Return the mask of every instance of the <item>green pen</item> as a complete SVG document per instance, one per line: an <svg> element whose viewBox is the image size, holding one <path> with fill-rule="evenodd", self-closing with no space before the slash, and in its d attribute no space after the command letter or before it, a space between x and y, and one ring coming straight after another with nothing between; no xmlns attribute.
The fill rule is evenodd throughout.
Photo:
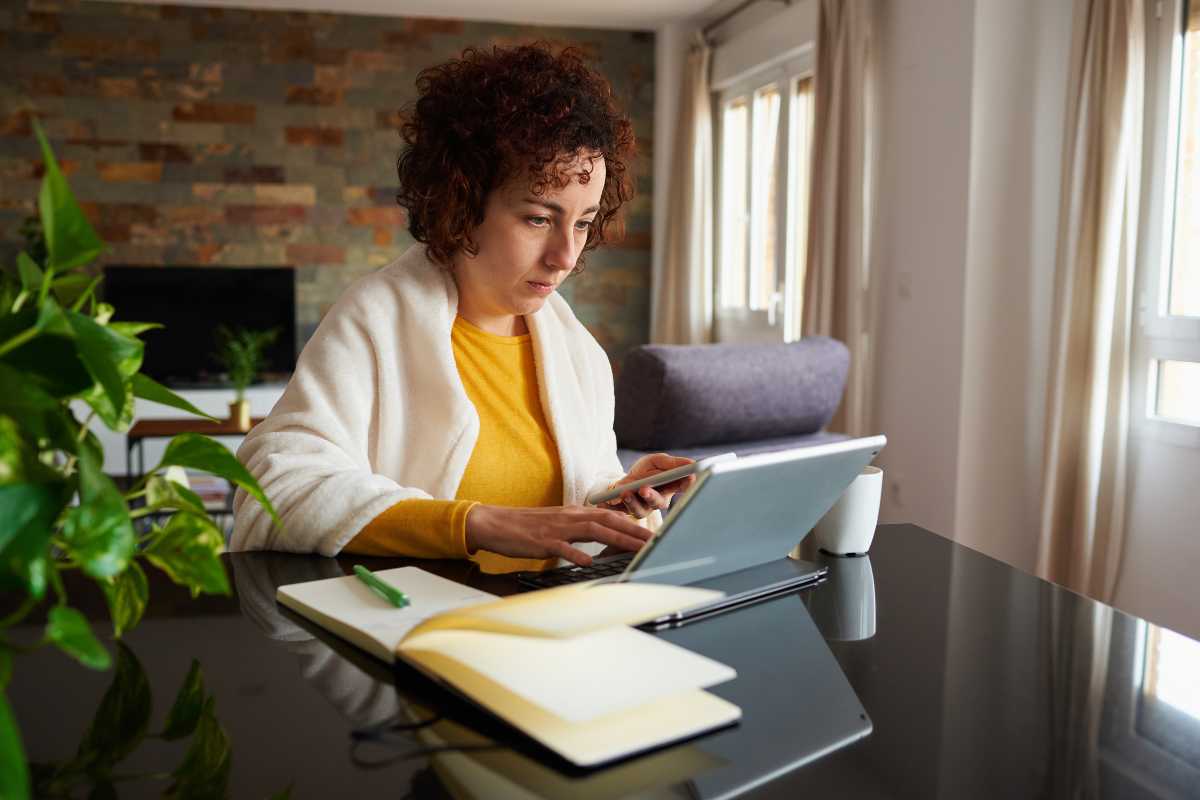
<svg viewBox="0 0 1200 800"><path fill-rule="evenodd" d="M353 569L355 574L367 587L398 608L409 606L409 601L404 592L383 581L362 565L355 565Z"/></svg>

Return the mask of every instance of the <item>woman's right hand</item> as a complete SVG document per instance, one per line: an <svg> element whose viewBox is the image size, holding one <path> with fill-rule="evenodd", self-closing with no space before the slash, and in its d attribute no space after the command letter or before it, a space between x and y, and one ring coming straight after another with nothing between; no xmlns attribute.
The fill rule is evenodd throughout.
<svg viewBox="0 0 1200 800"><path fill-rule="evenodd" d="M481 549L516 558L562 558L581 566L590 566L593 557L572 546L570 542L595 541L617 550L636 551L654 534L626 514L608 509L589 506L565 506L518 508L479 504L471 508L466 519L466 543L470 552Z"/></svg>

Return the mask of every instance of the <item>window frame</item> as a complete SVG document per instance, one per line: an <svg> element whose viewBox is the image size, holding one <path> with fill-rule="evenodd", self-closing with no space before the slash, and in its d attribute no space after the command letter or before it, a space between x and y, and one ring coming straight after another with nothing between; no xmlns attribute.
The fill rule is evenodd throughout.
<svg viewBox="0 0 1200 800"><path fill-rule="evenodd" d="M1099 757L1102 765L1150 793L1159 796L1183 796L1200 781L1200 766L1164 744L1156 729L1184 722L1194 728L1196 721L1146 695L1148 645L1154 626L1140 619L1115 613L1106 657L1109 665L1103 698L1104 706L1099 734ZM1119 658L1122 653L1132 657Z"/></svg>
<svg viewBox="0 0 1200 800"><path fill-rule="evenodd" d="M1162 0L1147 7L1143 150L1141 200L1142 209L1135 268L1135 323L1133 331L1131 404L1132 430L1137 436L1179 446L1200 448L1200 425L1157 415L1157 361L1170 360L1200 362L1200 317L1171 316L1167 313L1169 280L1172 259L1181 117L1183 46L1189 0Z"/></svg>
<svg viewBox="0 0 1200 800"><path fill-rule="evenodd" d="M797 230L807 231L807 219L800 220L798 225L788 224L794 209L801 201L794 186L800 168L792 150L795 142L793 99L799 83L814 78L814 48L806 47L794 55L743 75L711 92L714 139L714 251L717 255L713 285L714 328L717 341L735 341L768 338L791 342L799 338L800 294L794 287L798 279L795 254L798 247L805 247L807 242L798 241ZM783 180L776 180L775 219L777 239L775 257L776 291L781 297L769 309L754 309L752 292L755 219L753 215L754 180L755 94L774 84L780 91L779 121L775 144L775 164ZM750 121L747 133L746 173L748 177L744 202L750 216L747 222L745 293L747 302L741 308L722 305L722 221L725 213L723 187L725 152L724 111L726 106L742 96L748 100ZM810 179L812 165L805 165Z"/></svg>

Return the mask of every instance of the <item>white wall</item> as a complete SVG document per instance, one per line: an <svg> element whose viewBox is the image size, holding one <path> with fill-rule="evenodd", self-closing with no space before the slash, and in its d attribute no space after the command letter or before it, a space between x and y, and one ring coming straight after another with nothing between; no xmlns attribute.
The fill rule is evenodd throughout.
<svg viewBox="0 0 1200 800"><path fill-rule="evenodd" d="M1035 568L1045 401L1062 148L1071 3L1036 0L982 0L975 8L968 242L963 310L963 364L956 489L954 539L1030 572Z"/></svg>
<svg viewBox="0 0 1200 800"><path fill-rule="evenodd" d="M882 139L872 269L881 289L881 307L876 360L876 427L890 438L879 460L885 471L885 497L881 514L883 521L910 521L946 536L953 535L962 368L964 267L966 257L971 104L972 5L958 0L894 0L884 3L877 30L880 54Z"/></svg>

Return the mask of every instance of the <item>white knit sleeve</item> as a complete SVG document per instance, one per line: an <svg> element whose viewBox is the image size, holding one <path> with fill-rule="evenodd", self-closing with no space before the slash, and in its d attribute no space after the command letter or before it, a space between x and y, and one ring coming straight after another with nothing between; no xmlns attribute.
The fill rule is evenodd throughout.
<svg viewBox="0 0 1200 800"><path fill-rule="evenodd" d="M421 489L401 486L373 469L372 456L377 448L381 370L386 368L388 346L379 344L376 334L379 326L395 326L398 321L385 319L388 307L363 301L364 291L350 291L330 310L298 360L297 368L283 395L267 419L248 434L237 456L255 477L283 519L279 529L259 504L240 490L234 498L235 524L230 550L268 549L334 556L370 521L400 500L431 497Z"/></svg>
<svg viewBox="0 0 1200 800"><path fill-rule="evenodd" d="M615 402L614 383L611 365L605 351L593 339L591 351L591 382L594 394L593 445L593 463L595 467L594 475L589 485L588 493L604 489L623 477L625 473L617 455L617 445L614 428L614 414Z"/></svg>

